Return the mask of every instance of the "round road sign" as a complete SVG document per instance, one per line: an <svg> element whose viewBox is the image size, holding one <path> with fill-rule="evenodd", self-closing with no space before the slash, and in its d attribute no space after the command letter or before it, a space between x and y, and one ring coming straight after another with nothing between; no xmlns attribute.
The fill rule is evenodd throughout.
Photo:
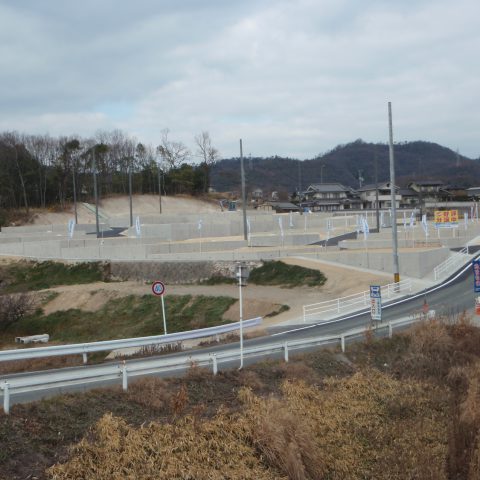
<svg viewBox="0 0 480 480"><path fill-rule="evenodd" d="M155 281L152 285L152 291L154 295L158 296L162 296L165 292L165 288L164 284L160 281Z"/></svg>

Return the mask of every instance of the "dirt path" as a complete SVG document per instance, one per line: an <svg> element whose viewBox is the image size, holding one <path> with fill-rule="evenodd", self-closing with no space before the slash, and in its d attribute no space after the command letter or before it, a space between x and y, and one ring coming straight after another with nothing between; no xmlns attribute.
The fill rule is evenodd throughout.
<svg viewBox="0 0 480 480"><path fill-rule="evenodd" d="M320 270L327 276L327 283L321 287L308 287L284 288L269 286L248 285L243 291L244 307L244 318L252 318L258 316L265 316L270 313L276 311L283 305L289 305L289 310L273 317L264 319L264 327L288 321L299 320L302 315L302 305L315 303L367 290L370 284L384 284L391 280L389 276L379 275L355 271L346 267L334 266L315 261L303 259L289 258L284 262ZM151 295L150 284L136 281L126 281L128 282L96 283L84 285L64 286L49 289L59 294L43 308L47 314L55 311L76 308L88 311L95 311L102 307L109 300L132 294L137 295ZM239 297L238 287L234 285L218 285L212 286L190 285L167 285L165 299L168 303L168 295L195 295ZM226 313L224 317L236 321L239 317L239 305L237 301Z"/></svg>

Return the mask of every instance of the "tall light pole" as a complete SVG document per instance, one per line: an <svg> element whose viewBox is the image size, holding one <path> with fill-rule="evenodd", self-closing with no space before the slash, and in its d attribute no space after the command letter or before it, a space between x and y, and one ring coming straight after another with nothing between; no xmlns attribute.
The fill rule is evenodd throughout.
<svg viewBox="0 0 480 480"><path fill-rule="evenodd" d="M391 198L392 220L392 235L393 257L393 264L394 282L396 283L400 282L398 250L397 226L396 217L396 200L395 177L394 155L393 142L392 112L391 102L388 102L389 133L389 149L390 171L390 184Z"/></svg>
<svg viewBox="0 0 480 480"><path fill-rule="evenodd" d="M95 146L94 146L92 151L93 159L93 170L94 188L95 206L96 228L96 237L99 238L99 224L98 203L98 197L96 167Z"/></svg>
<svg viewBox="0 0 480 480"><path fill-rule="evenodd" d="M132 191L132 163L130 158L129 161L128 173L129 177L129 200L130 220L130 227L133 227L133 212Z"/></svg>
<svg viewBox="0 0 480 480"><path fill-rule="evenodd" d="M77 202L76 189L76 180L75 169L75 165L73 162L72 169L73 191L74 203L75 225L76 224L78 224Z"/></svg>
<svg viewBox="0 0 480 480"><path fill-rule="evenodd" d="M159 212L161 215L162 211L162 207L161 188L161 177L162 173L160 168L160 164L158 162L157 166L158 174L158 182L159 200Z"/></svg>
<svg viewBox="0 0 480 480"><path fill-rule="evenodd" d="M244 240L248 239L247 223L246 218L246 195L245 182L244 161L243 156L242 139L240 139L240 153L241 175L241 179L242 201L243 220Z"/></svg>
<svg viewBox="0 0 480 480"><path fill-rule="evenodd" d="M237 273L238 282L239 288L239 323L240 329L239 327L240 333L240 364L239 369L243 369L243 305L242 288L246 286L246 282L248 277L248 271L246 265L239 263L237 267L238 268Z"/></svg>

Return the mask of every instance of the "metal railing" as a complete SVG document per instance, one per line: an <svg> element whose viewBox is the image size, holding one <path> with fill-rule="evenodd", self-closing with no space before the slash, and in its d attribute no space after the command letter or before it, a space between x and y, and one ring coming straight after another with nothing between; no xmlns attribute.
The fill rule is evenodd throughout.
<svg viewBox="0 0 480 480"><path fill-rule="evenodd" d="M240 329L240 322L236 322L228 324L183 332L174 333L163 335L103 341L79 344L59 345L44 347L5 350L0 350L0 361L24 360L29 359L79 354L83 355L83 360L86 364L88 353L154 345L166 344L199 338L208 337L234 331ZM247 328L259 325L262 321L262 317L242 321L242 327Z"/></svg>
<svg viewBox="0 0 480 480"><path fill-rule="evenodd" d="M357 309L365 308L369 306L370 302L370 291L364 291L358 293L342 297L313 304L303 305L303 320L305 324L307 317L318 316L324 314L339 314ZM381 291L382 299L389 299L404 295L412 290L412 280L408 279L398 282L381 286Z"/></svg>
<svg viewBox="0 0 480 480"><path fill-rule="evenodd" d="M128 378L144 375L166 372L172 373L194 367L211 367L214 375L218 372L219 364L240 360L240 352L238 348L227 347L222 351L215 353L197 353L169 358L154 358L132 361L91 366L87 368L65 369L27 374L6 378L0 381L0 388L3 392L3 408L5 413L9 414L10 404L10 395L34 391L39 391L76 385L88 385L96 382L121 381L124 391L128 389ZM289 362L289 352L314 346L340 343L341 350L345 352L347 339L364 336L367 331L367 327L360 327L340 334L269 343L252 347L245 348L242 355L246 358L252 358L275 354L282 354L285 362ZM388 329L388 335L392 337L394 328L428 318L427 313L423 318L409 317L377 325L374 330Z"/></svg>
<svg viewBox="0 0 480 480"><path fill-rule="evenodd" d="M443 262L434 268L434 277L435 281L443 277L448 276L448 274L452 273L456 268L465 263L466 260L468 260L469 250L468 245L462 249L454 254L450 256Z"/></svg>

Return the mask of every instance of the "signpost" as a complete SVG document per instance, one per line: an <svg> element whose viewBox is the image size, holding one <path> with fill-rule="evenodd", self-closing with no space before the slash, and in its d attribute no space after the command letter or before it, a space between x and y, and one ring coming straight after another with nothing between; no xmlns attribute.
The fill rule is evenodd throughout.
<svg viewBox="0 0 480 480"><path fill-rule="evenodd" d="M479 294L480 290L480 260L474 260L473 259L472 264L474 279L474 292ZM478 296L477 295L475 304L476 308L475 308L477 316L478 315L480 315L480 296Z"/></svg>
<svg viewBox="0 0 480 480"><path fill-rule="evenodd" d="M164 333L166 336L167 332L166 323L165 306L164 302L165 286L162 281L155 281L152 285L152 292L155 296L159 296L161 297L162 309L163 321Z"/></svg>
<svg viewBox="0 0 480 480"><path fill-rule="evenodd" d="M372 321L381 321L381 286L370 286L371 309L371 317Z"/></svg>

